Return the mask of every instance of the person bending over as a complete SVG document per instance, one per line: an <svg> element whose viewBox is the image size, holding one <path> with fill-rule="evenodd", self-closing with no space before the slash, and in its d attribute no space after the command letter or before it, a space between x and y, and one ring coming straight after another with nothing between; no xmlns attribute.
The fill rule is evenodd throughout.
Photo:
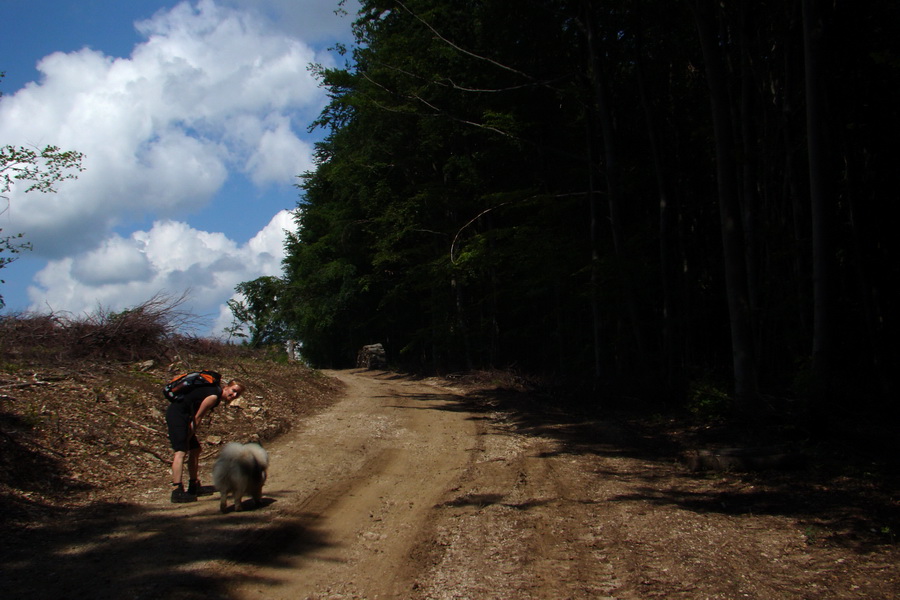
<svg viewBox="0 0 900 600"><path fill-rule="evenodd" d="M169 437L174 454L172 464L172 485L171 502L180 503L196 501L201 490L199 475L200 444L196 434L200 423L223 400L234 401L246 390L244 384L232 379L223 387L211 385L197 388L188 393L179 402L171 402L166 413L166 420ZM185 458L187 458L189 477L189 489L185 490L182 483Z"/></svg>

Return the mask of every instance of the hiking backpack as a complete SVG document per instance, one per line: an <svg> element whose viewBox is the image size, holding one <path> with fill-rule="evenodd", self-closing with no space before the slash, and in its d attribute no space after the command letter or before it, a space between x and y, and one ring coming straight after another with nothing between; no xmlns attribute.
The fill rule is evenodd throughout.
<svg viewBox="0 0 900 600"><path fill-rule="evenodd" d="M221 376L218 372L207 370L177 375L163 388L163 395L171 402L180 402L186 394L200 387L219 386L221 381Z"/></svg>

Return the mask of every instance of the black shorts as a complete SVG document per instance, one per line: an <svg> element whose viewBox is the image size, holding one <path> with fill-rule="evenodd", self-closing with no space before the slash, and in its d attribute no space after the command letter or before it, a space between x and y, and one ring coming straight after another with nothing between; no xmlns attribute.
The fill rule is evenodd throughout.
<svg viewBox="0 0 900 600"><path fill-rule="evenodd" d="M177 403L170 403L166 413L166 420L170 442L172 449L177 452L187 452L193 449L200 448L200 444L196 435L191 435L190 440L188 437L193 416L185 411L185 407Z"/></svg>

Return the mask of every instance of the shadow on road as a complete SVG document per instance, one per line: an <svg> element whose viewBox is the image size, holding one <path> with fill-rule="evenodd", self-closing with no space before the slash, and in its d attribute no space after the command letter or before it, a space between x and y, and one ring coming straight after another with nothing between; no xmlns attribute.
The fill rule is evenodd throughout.
<svg viewBox="0 0 900 600"><path fill-rule="evenodd" d="M254 565L290 567L291 560L328 544L322 533L316 530L313 517L302 514L274 519L267 509L274 499L268 493L260 509L223 515L218 512L218 501L202 501L185 508L140 508L128 505L108 504L59 511L53 519L27 530L5 530L0 586L6 598L228 598L227 590L232 584L255 580ZM211 562L228 562L227 575L221 575L222 569L209 568Z"/></svg>
<svg viewBox="0 0 900 600"><path fill-rule="evenodd" d="M427 409L471 413L471 419L490 421L494 434L508 433L549 439L551 449L534 457L548 459L565 455L594 457L592 471L598 476L630 482L633 493L606 500L645 506L670 505L691 512L742 516L774 515L795 518L812 542L840 545L861 553L897 545L900 532L900 485L896 457L875 455L841 445L839 440L802 447L808 458L802 466L788 469L693 471L684 462L685 451L699 440L687 434L684 422L674 425L637 414L570 413L523 392L501 389L483 390L463 397L445 393L407 395L410 400L441 402ZM501 498L472 497L460 501L474 505L502 503ZM606 459L625 458L612 466Z"/></svg>

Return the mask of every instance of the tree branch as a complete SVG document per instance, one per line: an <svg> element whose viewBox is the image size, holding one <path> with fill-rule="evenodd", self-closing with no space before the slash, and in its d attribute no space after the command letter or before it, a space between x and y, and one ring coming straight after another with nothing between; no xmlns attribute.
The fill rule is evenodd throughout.
<svg viewBox="0 0 900 600"><path fill-rule="evenodd" d="M431 25L411 10L398 0L397 4L413 17L424 25L439 39L453 48L461 52L478 60L482 60L502 69L534 81L533 77L523 72L503 64L492 59L472 52L465 49L444 37Z"/></svg>

